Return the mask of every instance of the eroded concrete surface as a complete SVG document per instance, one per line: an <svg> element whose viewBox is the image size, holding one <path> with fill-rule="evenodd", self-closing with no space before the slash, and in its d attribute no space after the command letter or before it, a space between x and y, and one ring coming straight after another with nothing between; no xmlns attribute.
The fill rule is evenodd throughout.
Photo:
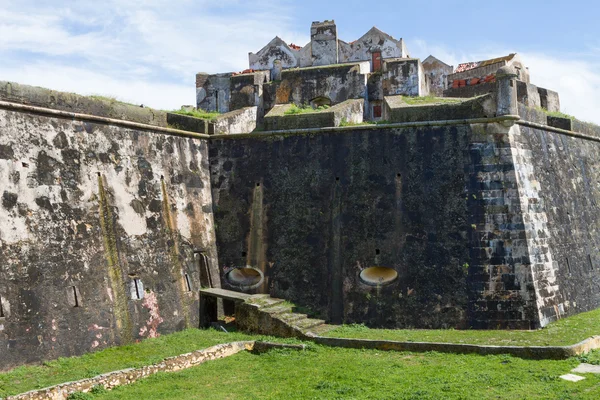
<svg viewBox="0 0 600 400"><path fill-rule="evenodd" d="M156 133L10 111L0 110L0 254L0 293L3 315L0 319L0 369L38 360L80 354L97 349L174 331L197 325L197 295L192 291L199 288L201 275L193 250L204 250L212 264L216 266L216 258L206 142ZM217 273L212 280L219 282Z"/></svg>

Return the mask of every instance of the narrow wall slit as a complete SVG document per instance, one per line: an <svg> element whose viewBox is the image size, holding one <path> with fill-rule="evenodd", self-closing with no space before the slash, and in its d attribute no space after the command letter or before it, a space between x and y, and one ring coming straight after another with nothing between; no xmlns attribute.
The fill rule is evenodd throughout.
<svg viewBox="0 0 600 400"><path fill-rule="evenodd" d="M569 275L571 272L571 267L569 261L568 257L567 259L566 257L566 262L567 268Z"/></svg>
<svg viewBox="0 0 600 400"><path fill-rule="evenodd" d="M591 256L592 255L588 254L588 258L590 270L592 270L593 272L594 268Z"/></svg>
<svg viewBox="0 0 600 400"><path fill-rule="evenodd" d="M4 310L3 305L2 303L3 299L4 298L0 297L0 318L5 318Z"/></svg>
<svg viewBox="0 0 600 400"><path fill-rule="evenodd" d="M74 307L79 307L79 301L77 293L77 290L75 286L72 286L72 288L74 299Z"/></svg>
<svg viewBox="0 0 600 400"><path fill-rule="evenodd" d="M190 292L192 291L190 279L188 274L186 273L185 275L185 279L187 287L187 291Z"/></svg>
<svg viewBox="0 0 600 400"><path fill-rule="evenodd" d="M132 289L133 289L131 294L133 299L135 300L139 300L143 298L144 297L143 290L143 285L140 279L138 278L134 278L132 284L133 282Z"/></svg>

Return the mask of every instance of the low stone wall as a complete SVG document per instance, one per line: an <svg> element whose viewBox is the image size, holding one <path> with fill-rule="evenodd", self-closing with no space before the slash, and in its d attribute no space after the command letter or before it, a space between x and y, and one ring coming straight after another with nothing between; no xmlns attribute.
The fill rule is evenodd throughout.
<svg viewBox="0 0 600 400"><path fill-rule="evenodd" d="M74 392L88 392L94 387L100 385L109 390L118 386L130 384L148 376L161 372L174 372L192 367L208 361L230 356L245 350L253 350L255 341L242 341L218 345L205 349L168 358L159 363L139 368L133 368L116 371L90 378L73 382L69 382L47 388L32 391L15 396L9 396L5 400L40 400L44 399L61 400L65 399Z"/></svg>
<svg viewBox="0 0 600 400"><path fill-rule="evenodd" d="M167 113L167 123L170 127L181 130L194 132L201 133L208 133L209 120L192 117L190 116L173 113Z"/></svg>
<svg viewBox="0 0 600 400"><path fill-rule="evenodd" d="M581 120L551 116L539 108L535 108L527 107L523 104L519 104L519 114L522 120L557 128L582 134L593 137L600 138L600 126L592 123L580 121Z"/></svg>
<svg viewBox="0 0 600 400"><path fill-rule="evenodd" d="M334 114L334 126L337 127L346 123L351 124L358 124L363 122L364 108L364 99L355 99L353 100L348 100L332 107L331 110Z"/></svg>
<svg viewBox="0 0 600 400"><path fill-rule="evenodd" d="M257 115L257 107L246 107L241 109L229 112L221 115L214 121L209 123L208 132L210 134L238 134L249 133L256 129Z"/></svg>
<svg viewBox="0 0 600 400"><path fill-rule="evenodd" d="M495 116L496 109L494 96L490 94L476 98L455 103L414 105L409 105L402 100L402 96L389 96L385 97L383 115L384 120L394 123L445 120L454 120L474 118L487 118Z"/></svg>
<svg viewBox="0 0 600 400"><path fill-rule="evenodd" d="M464 354L473 353L482 355L505 354L526 359L553 359L557 360L566 359L587 353L592 350L600 348L600 336L594 336L574 345L568 346L502 346L480 345L426 342L403 342L383 340L352 339L344 338L333 338L317 336L313 338L313 342L323 345L337 347L363 349L373 349L385 351L403 351L420 352L435 351L445 353Z"/></svg>
<svg viewBox="0 0 600 400"><path fill-rule="evenodd" d="M198 118L184 116L150 108L140 105L127 104L107 97L95 96L84 96L73 93L63 92L5 81L0 81L0 100L10 102L82 114L86 114L166 128L170 127L198 133L206 133L206 121Z"/></svg>
<svg viewBox="0 0 600 400"><path fill-rule="evenodd" d="M326 110L296 114L284 114L292 105L290 104L276 106L265 116L264 120L265 130L270 131L296 129L318 128L329 127L337 127L346 123L356 124L363 122L364 106L364 99L351 99L336 105Z"/></svg>
<svg viewBox="0 0 600 400"><path fill-rule="evenodd" d="M455 88L450 87L443 92L443 97L462 98L470 98L490 93L496 91L496 84L491 82L486 83L480 83L480 84Z"/></svg>
<svg viewBox="0 0 600 400"><path fill-rule="evenodd" d="M151 375L161 372L174 372L190 368L208 361L227 357L238 353L244 350L259 354L275 349L306 350L306 344L284 344L271 342L253 341L240 341L216 345L205 349L167 358L160 363L138 368L132 368L116 371L77 381L65 383L42 389L35 390L14 396L9 396L4 400L40 400L44 399L59 400L67 399L70 394L77 392L90 392L95 386L101 386L109 390L119 386L130 384Z"/></svg>

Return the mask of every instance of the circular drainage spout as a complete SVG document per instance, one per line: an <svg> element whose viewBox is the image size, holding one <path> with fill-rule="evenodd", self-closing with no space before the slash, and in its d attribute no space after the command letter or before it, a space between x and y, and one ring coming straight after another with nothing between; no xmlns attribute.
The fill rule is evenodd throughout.
<svg viewBox="0 0 600 400"><path fill-rule="evenodd" d="M259 286L263 282L264 278L263 272L258 269L248 266L243 267L235 267L228 272L225 276L227 281L231 286L236 287L243 290L246 289L253 289Z"/></svg>
<svg viewBox="0 0 600 400"><path fill-rule="evenodd" d="M397 279L398 275L397 271L392 268L380 266L374 266L365 269L361 271L360 276L361 281L367 285L376 286L380 286L392 283Z"/></svg>

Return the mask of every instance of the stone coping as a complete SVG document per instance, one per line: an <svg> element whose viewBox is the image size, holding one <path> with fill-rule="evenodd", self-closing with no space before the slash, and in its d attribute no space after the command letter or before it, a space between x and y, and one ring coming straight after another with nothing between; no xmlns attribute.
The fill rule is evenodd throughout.
<svg viewBox="0 0 600 400"><path fill-rule="evenodd" d="M187 137L197 139L226 139L259 138L267 136L278 136L327 133L344 133L357 130L372 130L388 128L417 128L438 126L468 125L473 124L499 123L512 121L520 125L558 133L587 140L600 142L600 138L577 132L562 129L521 119L519 115L508 115L499 117L449 120L412 122L381 124L355 125L351 126L301 129L273 131L260 131L243 134L220 134L210 135L170 128L156 126L134 122L86 114L64 111L12 102L0 101L0 109L4 109L69 119L87 121L135 129L159 132L171 135Z"/></svg>
<svg viewBox="0 0 600 400"><path fill-rule="evenodd" d="M205 288L200 290L200 295L225 299L228 300L241 301L245 301L253 296L252 295L244 293L227 290L219 288Z"/></svg>
<svg viewBox="0 0 600 400"><path fill-rule="evenodd" d="M153 131L164 133L172 135L181 136L199 139L205 139L210 137L209 135L193 132L170 128L129 121L73 112L65 111L30 105L0 101L0 108L16 111L38 114L46 116L63 118L75 120L79 120L118 126L135 129Z"/></svg>
<svg viewBox="0 0 600 400"><path fill-rule="evenodd" d="M557 360L566 359L586 353L592 350L600 348L600 336L593 336L576 344L568 346L505 346L465 344L430 342L405 342L385 340L356 339L344 338L335 338L312 335L307 335L308 338L318 344L335 347L363 349L372 349L388 351L401 351L420 352L435 351L445 353L491 355L505 354L526 359L550 359Z"/></svg>
<svg viewBox="0 0 600 400"><path fill-rule="evenodd" d="M597 137L577 132L573 131L566 130L559 128L543 124L528 121L524 120L518 120L517 124L537 129L540 129L553 132L558 133L565 135L583 139L593 141L600 142L600 137Z"/></svg>
<svg viewBox="0 0 600 400"><path fill-rule="evenodd" d="M375 130L385 128L408 128L415 127L420 128L438 126L449 126L492 123L513 122L520 121L519 115L507 115L502 117L483 118L447 120L431 121L409 122L381 124L371 124L334 127L299 129L271 131L259 131L245 134L229 135L211 135L210 139L231 139L233 135L236 138L259 138L262 136L277 136L309 134L334 133L344 133L357 130Z"/></svg>

